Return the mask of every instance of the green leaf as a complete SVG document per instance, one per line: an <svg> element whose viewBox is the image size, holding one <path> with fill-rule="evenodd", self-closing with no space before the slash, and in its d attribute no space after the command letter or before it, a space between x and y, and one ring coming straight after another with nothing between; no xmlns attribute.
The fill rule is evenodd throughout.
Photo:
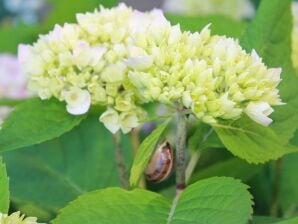
<svg viewBox="0 0 298 224"><path fill-rule="evenodd" d="M243 117L231 125L214 125L214 129L227 149L233 153L234 155L246 160L251 163L263 163L267 161L272 159L276 159L289 152L290 148L288 148L282 144L278 136L270 129L262 126L252 121L247 117Z"/></svg>
<svg viewBox="0 0 298 224"><path fill-rule="evenodd" d="M298 130L296 130L296 131L293 138L291 139L290 143L296 146L298 146Z"/></svg>
<svg viewBox="0 0 298 224"><path fill-rule="evenodd" d="M287 219L283 218L267 217L263 217L257 216L253 218L252 224L297 224L298 222L298 217L290 218Z"/></svg>
<svg viewBox="0 0 298 224"><path fill-rule="evenodd" d="M51 211L45 210L45 209L40 207L36 204L28 202L24 203L20 202L20 204L17 204L14 200L12 203L13 208L19 210L17 211L21 211L22 214L26 214L28 216L34 217L38 217L39 224L40 223L46 223L54 217L57 215Z"/></svg>
<svg viewBox="0 0 298 224"><path fill-rule="evenodd" d="M86 116L74 116L67 113L64 102L63 104L55 100L42 101L34 98L27 101L21 104L19 104L4 122L0 131L0 152L11 150L36 144L55 138L70 130L81 122Z"/></svg>
<svg viewBox="0 0 298 224"><path fill-rule="evenodd" d="M298 191L297 187L298 179L297 171L298 157L298 153L287 155L282 159L281 171L280 190L279 198L281 208L284 213L284 214L288 214L295 213L296 210L297 212L298 200Z"/></svg>
<svg viewBox="0 0 298 224"><path fill-rule="evenodd" d="M148 224L156 223L163 224L205 224L209 223L216 224L245 224L250 218L252 210L251 196L247 190L247 186L234 179L225 177L214 177L196 183L188 187L180 196L176 209L171 209L170 202L158 194L139 189L131 191L127 191L117 188L110 188L85 194L65 207L53 222L53 224L68 224L95 223L116 224L114 223L129 224L135 223Z"/></svg>
<svg viewBox="0 0 298 224"><path fill-rule="evenodd" d="M14 55L17 51L18 44L23 43L31 43L36 40L36 39L38 35L38 29L36 26L28 25L20 24L22 25L12 26L0 27L0 34L1 38L0 45L0 51L3 52L7 52L14 53Z"/></svg>
<svg viewBox="0 0 298 224"><path fill-rule="evenodd" d="M259 216L254 216L253 219L252 224L271 224L275 223L280 220L282 219L273 217Z"/></svg>
<svg viewBox="0 0 298 224"><path fill-rule="evenodd" d="M286 155L282 160L281 172L280 191L280 199L279 197L280 202L280 206L284 214L288 215L297 214L298 208L298 191L297 187L298 179L297 171L298 157L298 153L294 153L292 154ZM298 146L298 130L297 130L294 137L291 141L291 143L297 146Z"/></svg>
<svg viewBox="0 0 298 224"><path fill-rule="evenodd" d="M119 182L114 153L114 146L111 135L99 121L97 116L90 116L77 127L60 137L41 144L22 149L3 153L4 161L6 162L8 173L11 178L11 200L21 209L25 209L27 215L35 216L44 213L43 221L48 221L49 216L54 216L57 212L69 202L85 192L110 186L120 186ZM131 153L130 140L126 135L122 142L126 159L129 163L131 160ZM26 209L25 205L41 209L39 211Z"/></svg>
<svg viewBox="0 0 298 224"><path fill-rule="evenodd" d="M253 165L246 162L237 158L232 158L227 160L216 163L194 173L190 180L190 183L193 183L199 180L205 179L216 175L219 176L226 176L233 177L239 179L243 181L247 181L260 171L261 167L260 165Z"/></svg>
<svg viewBox="0 0 298 224"><path fill-rule="evenodd" d="M172 218L171 224L198 224L202 223L223 224L236 224L247 223L251 217L252 211L252 197L247 190L248 187L237 180L227 177L213 177L196 183L191 185L185 190L182 193Z"/></svg>
<svg viewBox="0 0 298 224"><path fill-rule="evenodd" d="M273 224L297 224L298 222L298 217L294 217L296 218L290 218L285 220L272 223Z"/></svg>
<svg viewBox="0 0 298 224"><path fill-rule="evenodd" d="M138 223L142 224L165 223L170 205L168 201L161 196L155 193L139 189L136 189L132 191L127 191L117 188L110 188L101 190L88 193L80 197L62 210L60 214L52 223L55 224L92 224L96 223L115 224L129 224Z"/></svg>
<svg viewBox="0 0 298 224"><path fill-rule="evenodd" d="M282 67L282 81L279 87L282 98L286 105L276 107L273 116L274 123L273 123L272 127L279 137L282 142L287 143L292 137L298 126L298 116L297 112L298 104L298 79L291 63L291 33L293 26L291 8L291 0L262 0L255 19L253 21L249 26L240 44L248 51L255 49L269 67Z"/></svg>
<svg viewBox="0 0 298 224"><path fill-rule="evenodd" d="M1 98L0 101L0 106L11 106L9 107L15 106L19 104L24 102L26 100L22 99L13 99Z"/></svg>
<svg viewBox="0 0 298 224"><path fill-rule="evenodd" d="M158 127L148 136L146 138L141 144L138 150L132 165L130 176L130 185L135 188L138 184L148 163L155 148L161 136L167 127L169 122L169 120L168 120Z"/></svg>
<svg viewBox="0 0 298 224"><path fill-rule="evenodd" d="M224 148L224 145L223 145L211 126L208 125L203 123L200 123L194 132L189 138L188 143L188 147L193 151L201 150L209 148Z"/></svg>
<svg viewBox="0 0 298 224"><path fill-rule="evenodd" d="M262 169L251 179L248 183L251 188L251 192L254 197L255 207L254 205L254 210L256 214L270 214L273 200L274 192L274 175L271 173L274 168L275 161L271 161L263 165Z"/></svg>
<svg viewBox="0 0 298 224"><path fill-rule="evenodd" d="M182 29L185 30L195 32L202 30L202 28L211 23L211 28L212 34L225 35L227 35L233 37L240 37L244 32L247 24L241 21L238 21L226 16L219 15L201 16L190 16L170 14L165 15L173 25L179 23Z"/></svg>
<svg viewBox="0 0 298 224"><path fill-rule="evenodd" d="M5 166L2 161L2 159L0 156L0 213L8 214L9 204L9 181L7 175Z"/></svg>

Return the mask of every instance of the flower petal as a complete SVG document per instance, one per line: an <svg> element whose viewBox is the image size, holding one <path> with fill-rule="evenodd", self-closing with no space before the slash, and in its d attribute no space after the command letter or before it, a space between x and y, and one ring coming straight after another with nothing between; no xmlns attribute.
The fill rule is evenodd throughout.
<svg viewBox="0 0 298 224"><path fill-rule="evenodd" d="M268 103L264 102L250 102L247 106L245 110L245 112L251 119L260 124L264 126L268 126L272 121L272 119L268 117L274 110L272 108Z"/></svg>
<svg viewBox="0 0 298 224"><path fill-rule="evenodd" d="M110 108L104 112L100 117L99 119L110 132L114 134L120 129L120 124L118 112L111 108Z"/></svg>
<svg viewBox="0 0 298 224"><path fill-rule="evenodd" d="M85 114L89 109L91 104L91 98L90 93L86 90L82 90L78 88L73 88L73 89L69 91L65 91L63 94L64 97L66 102L67 102L67 107L66 105L67 110L70 114L77 115Z"/></svg>

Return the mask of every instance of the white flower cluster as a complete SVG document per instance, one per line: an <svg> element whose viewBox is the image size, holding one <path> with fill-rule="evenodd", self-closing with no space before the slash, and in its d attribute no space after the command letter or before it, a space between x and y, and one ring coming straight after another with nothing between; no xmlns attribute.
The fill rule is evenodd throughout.
<svg viewBox="0 0 298 224"><path fill-rule="evenodd" d="M196 15L202 15L219 14L228 16L232 17L236 19L250 18L254 15L255 11L254 7L250 1L251 0L165 0L164 7L165 11L170 12L181 14Z"/></svg>
<svg viewBox="0 0 298 224"><path fill-rule="evenodd" d="M20 212L16 212L9 215L0 213L0 224L37 224L37 218L33 217L26 217L25 219L25 216L20 214Z"/></svg>
<svg viewBox="0 0 298 224"><path fill-rule="evenodd" d="M21 99L29 97L31 94L26 88L27 82L27 78L22 70L17 58L15 56L8 54L0 54L0 99ZM0 106L0 126L5 118L13 108L4 106Z"/></svg>
<svg viewBox="0 0 298 224"><path fill-rule="evenodd" d="M114 133L120 129L125 133L137 126L145 114L139 105L150 102L160 102L171 106L189 108L196 117L207 123L214 123L221 119L238 119L243 111L254 120L264 125L268 125L272 121L268 116L273 110L270 106L282 104L276 88L280 81L281 69L268 69L254 50L250 55L244 51L236 40L222 36L211 36L208 26L199 33L181 32L179 25L171 26L159 9L146 13L138 12L122 4L112 9L102 8L94 13L78 14L77 18L78 24L66 24L62 27L57 25L53 31L46 35L40 36L39 40L32 46L28 45L19 45L19 59L30 77L29 88L38 92L42 99L53 97L66 102L68 112L72 114L82 114L88 111L91 104L106 105L107 109L99 118L109 130Z"/></svg>

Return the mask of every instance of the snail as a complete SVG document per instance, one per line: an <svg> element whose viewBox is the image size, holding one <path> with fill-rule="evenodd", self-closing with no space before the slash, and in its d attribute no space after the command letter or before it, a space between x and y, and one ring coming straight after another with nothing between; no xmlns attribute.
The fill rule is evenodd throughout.
<svg viewBox="0 0 298 224"><path fill-rule="evenodd" d="M173 155L173 151L169 142L165 140L161 144L157 145L157 147L150 160L145 171L145 176L147 180L158 183L166 179L170 176L172 170L174 157Z"/></svg>

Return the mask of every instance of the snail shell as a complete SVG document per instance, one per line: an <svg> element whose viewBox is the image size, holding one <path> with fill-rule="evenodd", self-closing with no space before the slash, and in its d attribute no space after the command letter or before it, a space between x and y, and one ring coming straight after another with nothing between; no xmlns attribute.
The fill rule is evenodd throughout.
<svg viewBox="0 0 298 224"><path fill-rule="evenodd" d="M172 170L173 164L173 151L168 141L165 141L158 145L154 153L151 158L145 171L145 176L147 180L158 183L166 179L170 176Z"/></svg>

